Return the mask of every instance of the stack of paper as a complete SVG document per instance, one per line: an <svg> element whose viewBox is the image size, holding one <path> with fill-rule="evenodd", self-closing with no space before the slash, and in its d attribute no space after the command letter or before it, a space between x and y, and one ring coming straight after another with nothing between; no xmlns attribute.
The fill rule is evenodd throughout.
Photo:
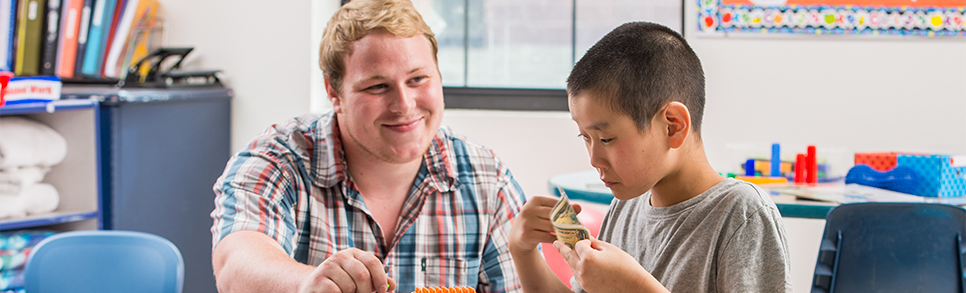
<svg viewBox="0 0 966 293"><path fill-rule="evenodd" d="M856 184L829 184L825 185L807 186L809 185L763 185L762 187L770 191L782 194L788 194L800 198L839 203L882 202L929 202L953 204L966 204L966 198L950 198L924 197Z"/></svg>

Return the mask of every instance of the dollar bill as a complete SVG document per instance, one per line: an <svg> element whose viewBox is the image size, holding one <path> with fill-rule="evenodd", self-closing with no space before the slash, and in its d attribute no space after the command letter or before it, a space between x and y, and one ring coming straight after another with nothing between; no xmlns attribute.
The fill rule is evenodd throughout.
<svg viewBox="0 0 966 293"><path fill-rule="evenodd" d="M553 224L555 233L557 239L573 249L575 243L581 240L591 238L589 230L580 223L577 217L577 214L572 207L566 194L562 189L558 189L561 195L560 199L551 211L550 218Z"/></svg>
<svg viewBox="0 0 966 293"><path fill-rule="evenodd" d="M576 213L569 202L568 196L560 189L561 195L560 199L556 205L552 208L550 217L553 223L557 224L578 225L580 224Z"/></svg>

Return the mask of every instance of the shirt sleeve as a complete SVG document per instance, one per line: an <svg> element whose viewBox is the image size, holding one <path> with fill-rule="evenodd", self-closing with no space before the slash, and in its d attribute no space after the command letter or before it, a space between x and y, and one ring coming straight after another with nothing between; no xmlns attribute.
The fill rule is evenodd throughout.
<svg viewBox="0 0 966 293"><path fill-rule="evenodd" d="M716 281L722 292L791 292L789 255L785 233L778 210L773 205L763 207L756 212L749 215L744 224L730 238L722 249L718 265Z"/></svg>
<svg viewBox="0 0 966 293"><path fill-rule="evenodd" d="M289 150L286 144L270 137L263 137L252 142L250 149L240 152L229 161L224 172L218 179L213 188L215 195L215 207L211 214L213 219L212 234L212 249L222 238L235 231L249 230L261 232L276 240L288 254L292 255L294 247L294 236L296 229L293 207L298 197L299 165L300 157L280 150Z"/></svg>
<svg viewBox="0 0 966 293"><path fill-rule="evenodd" d="M496 196L498 200L491 201L490 208L494 211L492 223L489 229L481 263L480 287L482 292L523 292L508 248L509 234L512 224L512 220L520 211L525 202L525 198L522 189L513 177L509 170L501 165L500 178Z"/></svg>

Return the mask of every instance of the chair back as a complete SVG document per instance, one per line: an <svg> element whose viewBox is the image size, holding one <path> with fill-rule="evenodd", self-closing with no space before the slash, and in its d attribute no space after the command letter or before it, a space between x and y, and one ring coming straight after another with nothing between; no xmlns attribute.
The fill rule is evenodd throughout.
<svg viewBox="0 0 966 293"><path fill-rule="evenodd" d="M182 255L176 246L166 239L156 235L141 232L108 230L61 232L38 243L29 256L24 271L24 281L26 292L38 293L85 292L136 292L181 293L183 287L184 265Z"/></svg>
<svg viewBox="0 0 966 293"><path fill-rule="evenodd" d="M958 206L932 203L858 203L841 205L831 210L828 215L812 282L812 292L964 292L963 260L964 246L963 238L966 234L966 210Z"/></svg>

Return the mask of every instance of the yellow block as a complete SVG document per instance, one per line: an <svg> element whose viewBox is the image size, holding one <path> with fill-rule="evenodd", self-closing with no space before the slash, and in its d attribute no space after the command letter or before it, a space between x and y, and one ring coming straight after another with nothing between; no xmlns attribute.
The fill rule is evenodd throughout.
<svg viewBox="0 0 966 293"><path fill-rule="evenodd" d="M735 179L741 180L752 183L758 185L764 184L781 183L786 183L788 182L787 178L783 177L775 177L753 176L736 176Z"/></svg>

